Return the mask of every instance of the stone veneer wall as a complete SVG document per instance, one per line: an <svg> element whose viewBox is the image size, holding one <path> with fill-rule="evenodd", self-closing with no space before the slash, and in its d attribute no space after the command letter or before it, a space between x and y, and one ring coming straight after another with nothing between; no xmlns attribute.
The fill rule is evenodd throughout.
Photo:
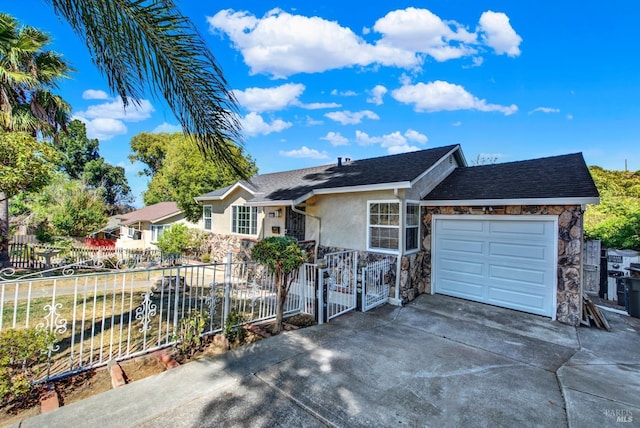
<svg viewBox="0 0 640 428"><path fill-rule="evenodd" d="M210 234L204 247L204 253L209 253L211 256L211 261L220 263L225 260L229 252L233 253L235 260L246 261L251 259L251 251L253 247L258 241L258 239L248 238L231 235L215 234ZM313 264L315 257L315 241L301 241L299 244L308 256L308 262Z"/></svg>
<svg viewBox="0 0 640 428"><path fill-rule="evenodd" d="M583 246L583 212L580 205L554 206L510 206L485 213L475 208L460 206L436 207L423 207L421 213L422 220L421 235L422 242L421 251L413 255L403 256L402 261L402 271L400 285L403 304L414 299L418 294L431 292L431 236L432 218L433 214L461 215L478 214L509 215L558 215L558 251L557 274L557 303L556 316L558 321L567 324L576 326L580 324L582 295L581 278L581 265Z"/></svg>

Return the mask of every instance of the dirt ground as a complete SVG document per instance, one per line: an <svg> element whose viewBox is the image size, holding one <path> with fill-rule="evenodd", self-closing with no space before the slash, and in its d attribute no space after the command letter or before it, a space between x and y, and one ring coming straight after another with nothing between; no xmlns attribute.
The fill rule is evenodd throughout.
<svg viewBox="0 0 640 428"><path fill-rule="evenodd" d="M56 381L52 384L57 394L60 406L67 405L107 391L112 388L112 381L107 367L102 367ZM45 391L46 385L34 387L29 395L5 404L0 409L0 426L10 425L41 413L40 397ZM167 370L158 354L150 354L131 359L118 362L122 369L127 383L134 382ZM182 365L198 359L223 353L228 350L227 343L223 340L217 340L212 336L204 339L202 348L198 350L192 355L188 356L177 354L171 347L165 351L173 356ZM271 325L264 325L256 328L248 328L242 341L237 341L229 344L230 349L260 340L270 333ZM287 320L288 325L292 328L303 328L314 324L313 319L305 315L298 315Z"/></svg>

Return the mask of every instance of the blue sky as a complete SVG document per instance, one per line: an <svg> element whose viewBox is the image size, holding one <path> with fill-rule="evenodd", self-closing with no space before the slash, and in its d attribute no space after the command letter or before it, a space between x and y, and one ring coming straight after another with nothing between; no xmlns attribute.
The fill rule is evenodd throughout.
<svg viewBox="0 0 640 428"><path fill-rule="evenodd" d="M310 2L200 1L179 1L179 8L198 26L240 102L246 151L255 159L261 173L332 163L339 156L357 159L460 143L470 164L477 156L495 157L504 162L582 151L588 164L614 169L640 170L640 41L635 30L640 7L633 1L586 2L570 1L478 1L368 2L366 8L357 2L332 1ZM123 112L120 100L110 93L105 80L91 63L86 48L43 0L26 0L1 4L0 10L53 35L52 49L62 53L77 71L58 91L72 105L75 116L86 122L90 138L99 138L101 154L111 163L124 166L138 202L147 180L136 175L142 166L128 162L130 138L142 131L176 131L177 122L163 101L148 94L139 108Z"/></svg>

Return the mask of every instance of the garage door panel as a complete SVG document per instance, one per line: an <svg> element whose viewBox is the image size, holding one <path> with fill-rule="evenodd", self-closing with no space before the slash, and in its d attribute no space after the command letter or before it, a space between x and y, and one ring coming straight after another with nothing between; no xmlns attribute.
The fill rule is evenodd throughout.
<svg viewBox="0 0 640 428"><path fill-rule="evenodd" d="M441 224L442 229L451 233L461 232L462 233L477 233L484 232L486 225L472 220L466 221L467 220L462 220L454 223L446 223Z"/></svg>
<svg viewBox="0 0 640 428"><path fill-rule="evenodd" d="M516 281L533 285L545 286L549 279L544 271L523 268L511 267L499 265L489 265L489 276L491 279Z"/></svg>
<svg viewBox="0 0 640 428"><path fill-rule="evenodd" d="M519 220L507 219L493 218L435 219L434 225L433 274L434 292L552 317L554 313L556 246L556 223L550 219L541 220L525 219Z"/></svg>
<svg viewBox="0 0 640 428"><path fill-rule="evenodd" d="M460 280L445 280L440 283L443 295L444 294L467 299L472 300L482 299L485 291L484 287L473 282L464 282Z"/></svg>
<svg viewBox="0 0 640 428"><path fill-rule="evenodd" d="M521 238L543 238L549 235L549 230L548 223L540 222L528 222L524 223L520 221L500 221L490 223L490 230L493 235L505 234L510 235L517 235Z"/></svg>
<svg viewBox="0 0 640 428"><path fill-rule="evenodd" d="M483 254L485 250L485 243L481 241L464 240L454 239L447 239L441 241L441 249L444 251L449 251L458 253L462 253Z"/></svg>
<svg viewBox="0 0 640 428"><path fill-rule="evenodd" d="M522 263L528 263L532 261L548 261L548 253L546 247L539 245L526 245L515 243L511 243L491 242L489 245L489 256L500 256L518 259Z"/></svg>
<svg viewBox="0 0 640 428"><path fill-rule="evenodd" d="M547 315L545 307L545 299L539 295L533 294L521 293L513 290L501 288L489 288L489 301L494 304L541 315Z"/></svg>
<svg viewBox="0 0 640 428"><path fill-rule="evenodd" d="M461 273L459 272L478 275L483 275L485 266L482 262L465 261L458 259L441 259L441 269L450 273L450 274Z"/></svg>

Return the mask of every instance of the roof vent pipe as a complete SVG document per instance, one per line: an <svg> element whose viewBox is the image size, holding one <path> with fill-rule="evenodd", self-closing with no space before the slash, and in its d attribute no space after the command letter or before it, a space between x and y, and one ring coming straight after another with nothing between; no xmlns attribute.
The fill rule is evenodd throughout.
<svg viewBox="0 0 640 428"><path fill-rule="evenodd" d="M340 167L342 166L342 157L338 157L337 160L337 166Z"/></svg>

